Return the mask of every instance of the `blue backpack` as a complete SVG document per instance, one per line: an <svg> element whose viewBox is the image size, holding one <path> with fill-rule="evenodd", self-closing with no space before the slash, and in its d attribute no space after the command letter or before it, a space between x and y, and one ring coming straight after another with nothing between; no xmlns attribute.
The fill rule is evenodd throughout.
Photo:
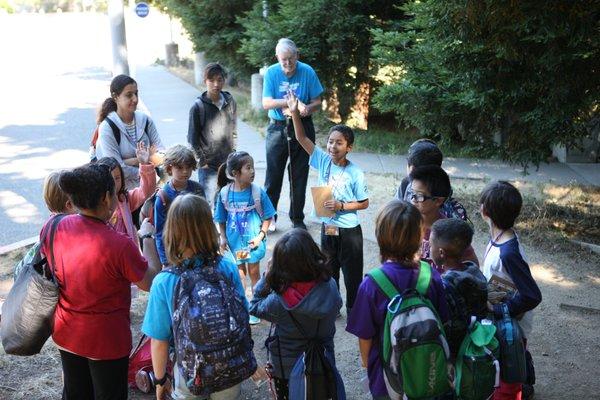
<svg viewBox="0 0 600 400"><path fill-rule="evenodd" d="M523 383L527 382L527 371L525 346L523 332L517 320L510 316L507 305L503 302L502 307L502 318L496 318L494 322L496 329L496 336L500 345L500 367L501 377L504 382L511 383Z"/></svg>
<svg viewBox="0 0 600 400"><path fill-rule="evenodd" d="M256 371L257 365L254 355L249 322L249 315L241 299L237 296L233 287L216 268L221 259L205 260L199 256L164 271L181 276L174 292L173 332L177 365L186 386L192 394L205 397L233 386L247 379Z"/></svg>

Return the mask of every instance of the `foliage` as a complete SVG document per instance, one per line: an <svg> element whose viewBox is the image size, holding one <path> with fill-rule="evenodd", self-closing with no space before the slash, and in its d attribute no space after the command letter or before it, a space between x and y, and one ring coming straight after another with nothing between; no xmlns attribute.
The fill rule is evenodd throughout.
<svg viewBox="0 0 600 400"><path fill-rule="evenodd" d="M532 0L509 2L494 0L479 1L439 0L410 1L403 9L413 17L394 31L373 30L376 43L372 53L374 60L386 72L382 78L389 83L381 87L375 97L375 104L382 111L394 112L402 123L417 127L423 135L434 136L443 140L477 146L493 146L494 136L501 139L500 154L506 159L526 166L530 161L537 164L547 156L552 145L558 143L571 144L586 133L585 126L598 112L600 41L598 26L599 11L592 1L575 2L564 0L540 3Z"/></svg>
<svg viewBox="0 0 600 400"><path fill-rule="evenodd" d="M275 62L274 49L278 39L285 36L291 39L299 46L302 60L314 68L326 90L325 97L338 103L338 111L343 120L347 120L361 84L370 82L370 52L372 43L370 29L374 27L383 27L387 19L395 17L398 12L393 6L394 1L324 0L268 0L268 17L263 16L263 2L257 2L251 11L239 20L244 28L244 36L239 52L249 63L257 67Z"/></svg>
<svg viewBox="0 0 600 400"><path fill-rule="evenodd" d="M245 62L245 59L237 54L242 36L242 26L236 21L236 17L250 10L255 1L247 0L154 0L153 4L161 8L169 14L180 19L182 24L190 36L196 51L204 51L210 60L217 60L225 65L236 78L246 77L253 72L252 66Z"/></svg>

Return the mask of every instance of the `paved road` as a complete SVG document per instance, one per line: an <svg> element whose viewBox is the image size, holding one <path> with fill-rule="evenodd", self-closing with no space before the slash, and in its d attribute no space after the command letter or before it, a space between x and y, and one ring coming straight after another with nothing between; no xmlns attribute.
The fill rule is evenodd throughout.
<svg viewBox="0 0 600 400"><path fill-rule="evenodd" d="M2 91L0 99L0 208L0 246L35 236L48 213L42 198L43 178L52 170L77 166L87 161L87 149L91 133L95 126L96 109L109 92L111 57L108 17L97 14L0 15L0 87ZM128 20L128 41L132 74L137 72L136 64L147 64L160 56L169 34L168 26L155 15L155 20Z"/></svg>

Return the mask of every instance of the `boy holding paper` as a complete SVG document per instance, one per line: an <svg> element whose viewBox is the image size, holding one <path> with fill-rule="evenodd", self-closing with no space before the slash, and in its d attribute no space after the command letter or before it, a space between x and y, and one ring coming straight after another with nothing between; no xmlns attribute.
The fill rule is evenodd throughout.
<svg viewBox="0 0 600 400"><path fill-rule="evenodd" d="M298 109L298 99L292 91L288 91L287 101L292 117L296 139L309 155L309 165L318 170L318 186L331 188L331 196L320 205L315 203L315 208L326 208L333 216L321 217L321 248L331 261L333 276L339 288L340 268L343 272L346 289L346 308L348 316L354 303L357 291L363 277L363 242L362 231L356 211L366 209L369 204L367 189L363 171L355 164L349 161L346 157L352 148L354 137L352 129L345 125L336 125L330 128L326 152L316 146L305 134ZM329 189L316 190L322 192Z"/></svg>

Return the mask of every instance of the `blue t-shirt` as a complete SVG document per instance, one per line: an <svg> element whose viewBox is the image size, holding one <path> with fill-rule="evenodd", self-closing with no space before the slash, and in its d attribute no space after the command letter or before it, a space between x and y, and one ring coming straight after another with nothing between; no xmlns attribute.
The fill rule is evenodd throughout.
<svg viewBox="0 0 600 400"><path fill-rule="evenodd" d="M186 189L179 191L175 189L171 181L167 182L162 189L166 195L167 204L163 204L163 201L157 193L154 208L154 225L156 230L155 237L155 242L160 260L163 265L168 265L168 261L163 239L163 231L169 206L177 196L185 194L196 194L204 197L204 191L199 183L190 179L187 183Z"/></svg>
<svg viewBox="0 0 600 400"><path fill-rule="evenodd" d="M368 199L368 194L363 171L355 164L348 160L346 166L342 167L335 165L332 161L332 157L321 149L316 146L309 160L310 166L318 170L318 186L332 186L333 198L338 201L347 202L363 201ZM328 224L333 224L342 228L352 228L359 225L359 218L356 210L350 211L337 211L333 217L321 217L321 221Z"/></svg>
<svg viewBox="0 0 600 400"><path fill-rule="evenodd" d="M313 68L306 64L298 61L294 75L288 78L284 73L279 63L271 65L267 70L264 77L263 92L263 98L283 99L289 89L293 90L299 100L306 104L312 99L319 97L324 90ZM286 120L281 109L269 109L268 114L270 118L278 120Z"/></svg>
<svg viewBox="0 0 600 400"><path fill-rule="evenodd" d="M234 256L236 256L236 252L248 246L248 242L259 234L263 221L271 218L277 213L264 189L260 189L260 195L263 212L262 218L254 207L248 211L244 210L254 205L254 201L252 197L252 188L248 187L243 191L239 192L233 190L233 185L229 185L228 203L233 212L228 212L225 208L221 196L224 191L222 188L215 203L214 221L218 223L226 223L226 235L229 247ZM250 251L250 257L246 259L237 260L237 264L248 263L254 263L258 262L265 256L266 248L265 240L263 240L258 247Z"/></svg>
<svg viewBox="0 0 600 400"><path fill-rule="evenodd" d="M153 280L142 327L142 332L152 338L165 341L171 341L173 335L172 328L173 302L174 289L181 276L168 272L160 272ZM237 266L227 257L222 257L217 268L223 275L225 279L231 283L235 288L236 293L248 309L248 304L240 278Z"/></svg>

